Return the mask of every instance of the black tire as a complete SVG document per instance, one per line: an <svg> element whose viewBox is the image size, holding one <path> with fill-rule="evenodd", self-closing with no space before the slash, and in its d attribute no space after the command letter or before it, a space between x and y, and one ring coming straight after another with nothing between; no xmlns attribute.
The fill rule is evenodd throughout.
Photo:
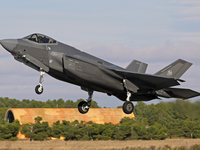
<svg viewBox="0 0 200 150"><path fill-rule="evenodd" d="M38 94L42 94L43 92L43 86L40 91L39 89L40 87L40 85L37 85L35 88L35 92Z"/></svg>
<svg viewBox="0 0 200 150"><path fill-rule="evenodd" d="M124 101L123 108L124 113L129 114L131 114L132 113L134 109L134 105L131 103L133 102L127 101L125 103Z"/></svg>
<svg viewBox="0 0 200 150"><path fill-rule="evenodd" d="M89 110L89 108L85 108L87 105L89 107L87 103L88 102L82 101L78 104L78 109L80 113L84 114L88 112Z"/></svg>

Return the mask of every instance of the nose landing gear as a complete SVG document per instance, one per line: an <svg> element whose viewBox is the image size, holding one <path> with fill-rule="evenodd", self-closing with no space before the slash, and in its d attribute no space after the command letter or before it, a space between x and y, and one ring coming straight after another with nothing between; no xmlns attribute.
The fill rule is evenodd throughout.
<svg viewBox="0 0 200 150"><path fill-rule="evenodd" d="M42 84L44 80L43 80L45 72L42 70L40 70L40 74L39 85L38 84L35 88L35 92L38 94L42 94L44 89L43 88Z"/></svg>
<svg viewBox="0 0 200 150"><path fill-rule="evenodd" d="M78 105L78 109L80 113L84 114L88 112L89 110L89 108L91 104L93 92L92 90L88 90L87 88L88 96L89 96L86 103L86 101L81 101Z"/></svg>

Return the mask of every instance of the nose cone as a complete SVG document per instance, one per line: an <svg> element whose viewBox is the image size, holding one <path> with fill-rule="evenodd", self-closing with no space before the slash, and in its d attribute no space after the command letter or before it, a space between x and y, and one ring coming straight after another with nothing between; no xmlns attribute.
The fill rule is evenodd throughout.
<svg viewBox="0 0 200 150"><path fill-rule="evenodd" d="M11 52L12 50L13 52L13 49L17 46L18 42L16 39L6 39L4 40L0 40L1 45L7 50Z"/></svg>

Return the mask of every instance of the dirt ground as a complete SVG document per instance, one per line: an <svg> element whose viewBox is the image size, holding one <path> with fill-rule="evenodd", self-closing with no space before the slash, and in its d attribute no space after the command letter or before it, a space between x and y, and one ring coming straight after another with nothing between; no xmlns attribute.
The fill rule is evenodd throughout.
<svg viewBox="0 0 200 150"><path fill-rule="evenodd" d="M197 144L200 145L200 139L168 139L164 140L153 140L145 141L141 140L123 141L70 141L58 140L38 141L21 140L15 141L0 141L0 150L5 150L3 149L10 150L60 150L105 150L122 149L127 147L132 148L136 147L135 148L139 147L144 148L144 147L148 148L152 146L155 146L156 148L163 147L166 145L168 145L173 148L173 147L177 147L184 146L189 148L193 145Z"/></svg>

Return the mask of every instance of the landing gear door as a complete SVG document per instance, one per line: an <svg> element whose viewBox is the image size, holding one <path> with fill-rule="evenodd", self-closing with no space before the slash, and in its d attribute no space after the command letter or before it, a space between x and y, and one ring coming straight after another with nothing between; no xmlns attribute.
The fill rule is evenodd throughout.
<svg viewBox="0 0 200 150"><path fill-rule="evenodd" d="M63 72L63 60L62 62L63 58L63 53L57 52L49 51L49 66L50 68L58 71Z"/></svg>

